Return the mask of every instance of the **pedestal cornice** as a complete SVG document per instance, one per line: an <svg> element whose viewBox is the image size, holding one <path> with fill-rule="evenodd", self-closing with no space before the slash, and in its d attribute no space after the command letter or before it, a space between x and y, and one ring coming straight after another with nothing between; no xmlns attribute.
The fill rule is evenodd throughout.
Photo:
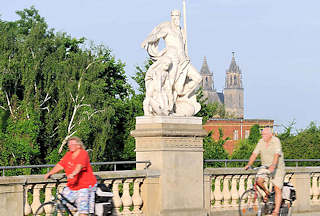
<svg viewBox="0 0 320 216"><path fill-rule="evenodd" d="M207 132L203 129L202 124L202 117L182 117L160 116L144 116L136 118L136 129L130 133L135 137L203 137L207 135Z"/></svg>

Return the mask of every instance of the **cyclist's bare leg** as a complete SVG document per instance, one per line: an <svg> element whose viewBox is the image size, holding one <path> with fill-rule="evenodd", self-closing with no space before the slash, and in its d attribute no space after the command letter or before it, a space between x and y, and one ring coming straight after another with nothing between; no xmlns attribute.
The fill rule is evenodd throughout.
<svg viewBox="0 0 320 216"><path fill-rule="evenodd" d="M280 209L280 207L282 199L282 190L278 187L274 185L275 195L275 207L274 211L272 215L274 216L278 216Z"/></svg>
<svg viewBox="0 0 320 216"><path fill-rule="evenodd" d="M258 177L256 181L258 186L263 190L266 195L266 197L269 196L269 192L265 187L264 183L264 179L259 177ZM264 201L266 201L265 198Z"/></svg>

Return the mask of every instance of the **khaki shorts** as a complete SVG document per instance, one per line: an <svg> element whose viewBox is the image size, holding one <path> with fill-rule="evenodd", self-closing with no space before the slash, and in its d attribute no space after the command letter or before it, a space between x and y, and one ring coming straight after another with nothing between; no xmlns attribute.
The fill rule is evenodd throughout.
<svg viewBox="0 0 320 216"><path fill-rule="evenodd" d="M284 173L280 172L281 171L276 169L272 174L268 169L264 168L260 168L257 173L257 177L262 178L266 181L269 179L270 179L272 184L276 186L280 189L283 187L284 175Z"/></svg>
<svg viewBox="0 0 320 216"><path fill-rule="evenodd" d="M272 176L269 170L265 168L260 168L257 173L257 177L262 178L266 181L270 178L272 177Z"/></svg>

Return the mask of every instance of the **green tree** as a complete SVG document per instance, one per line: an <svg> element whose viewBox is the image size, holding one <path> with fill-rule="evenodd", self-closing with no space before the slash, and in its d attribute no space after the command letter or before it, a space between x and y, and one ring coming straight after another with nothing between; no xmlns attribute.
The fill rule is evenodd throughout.
<svg viewBox="0 0 320 216"><path fill-rule="evenodd" d="M127 160L135 160L135 141L134 137L130 136L130 132L135 129L136 119L137 116L142 116L144 115L143 108L143 101L145 97L145 76L147 71L152 64L153 62L149 59L147 60L146 60L143 66L136 66L136 73L134 76L130 77L137 83L138 87L137 92L132 92L132 95L126 104L127 108L126 107L127 113L124 115L127 116L127 123L125 127L125 132L126 136L124 146L124 150L122 155L122 159Z"/></svg>
<svg viewBox="0 0 320 216"><path fill-rule="evenodd" d="M202 87L197 90L197 100L200 104L201 105L201 109L196 115L197 117L201 117L203 118L202 121L204 125L210 118L216 117L221 118L225 118L229 117L225 110L225 109L224 105L223 105L218 102L211 103L207 103L208 99L204 96Z"/></svg>
<svg viewBox="0 0 320 216"><path fill-rule="evenodd" d="M261 137L259 126L260 125L256 124L251 127L250 132L248 139L244 139L239 141L236 148L232 154L231 159L249 159L256 145ZM241 162L240 166L244 165Z"/></svg>
<svg viewBox="0 0 320 216"><path fill-rule="evenodd" d="M222 129L219 129L219 138L217 141L213 140L212 135L213 132L212 131L208 133L208 134L203 140L204 156L204 160L211 159L228 159L229 154L225 151L224 146L224 145L229 138L223 139L223 134ZM209 165L211 167L220 167L224 166L224 163L220 162L216 162L212 164L211 162Z"/></svg>
<svg viewBox="0 0 320 216"><path fill-rule="evenodd" d="M65 33L55 33L53 29L49 29L45 21L34 7L16 12L21 17L16 21L10 22L0 20L0 145L1 152L0 165L17 165L43 163L53 163L60 159L62 154L66 151L65 142L67 138L73 135L80 136L90 150L93 161L119 160L129 133L125 129L131 120L128 116L132 115L128 109L133 103L129 103L133 95L133 91L127 80L124 69L124 64L119 60L115 59L110 50L101 45L92 45L84 49L85 38L75 39ZM58 153L60 148L62 153Z"/></svg>
<svg viewBox="0 0 320 216"><path fill-rule="evenodd" d="M295 134L292 133L293 128L293 124L285 128L284 132L279 134L278 136L281 141L282 145L282 149L284 153L285 158L290 159L318 159L320 154L320 127L313 122L311 122L307 128L299 131ZM319 163L314 163L307 162L303 163L299 163L299 165L319 165ZM294 166L295 164L288 163L287 165L291 165Z"/></svg>
<svg viewBox="0 0 320 216"><path fill-rule="evenodd" d="M258 124L253 125L250 129L250 133L248 138L248 142L253 145L256 145L261 138L260 127Z"/></svg>

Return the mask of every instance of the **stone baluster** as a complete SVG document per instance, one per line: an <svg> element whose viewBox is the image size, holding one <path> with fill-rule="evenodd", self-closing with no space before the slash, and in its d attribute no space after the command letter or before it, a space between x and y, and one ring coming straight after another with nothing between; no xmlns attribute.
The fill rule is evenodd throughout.
<svg viewBox="0 0 320 216"><path fill-rule="evenodd" d="M214 191L212 191L213 179L213 177L211 176L209 177L210 187L210 193L209 191L210 195L210 202L209 206L210 204L209 208L210 210L213 206L213 203L215 199L214 195Z"/></svg>
<svg viewBox="0 0 320 216"><path fill-rule="evenodd" d="M320 193L319 184L319 178L320 174L318 173L316 173L314 174L315 180L313 183L315 183L313 191L313 200L312 198L313 204L319 204L319 197Z"/></svg>
<svg viewBox="0 0 320 216"><path fill-rule="evenodd" d="M62 193L64 188L66 187L66 183L63 183L59 184L57 189L57 193ZM72 206L70 209L74 215L74 213L77 213L75 212L76 208L75 210ZM63 216L62 213L59 212L57 216Z"/></svg>
<svg viewBox="0 0 320 216"><path fill-rule="evenodd" d="M251 175L253 174L249 175L247 182L247 190L253 188L253 181L255 177L255 175Z"/></svg>
<svg viewBox="0 0 320 216"><path fill-rule="evenodd" d="M123 210L122 214L124 215L128 215L131 214L130 209L133 203L130 194L129 186L132 181L133 183L133 179L126 179L123 184L123 193L121 198L123 205Z"/></svg>
<svg viewBox="0 0 320 216"><path fill-rule="evenodd" d="M253 187L253 181L255 177L256 176L251 174L248 176L247 183L247 190L250 189L254 188ZM253 197L247 197L247 194L245 198L245 199L248 198L249 199L253 199Z"/></svg>
<svg viewBox="0 0 320 216"><path fill-rule="evenodd" d="M112 186L112 180L104 180L103 184L104 183L109 189L110 185Z"/></svg>
<svg viewBox="0 0 320 216"><path fill-rule="evenodd" d="M312 184L313 186L312 179L313 173L310 173L310 188L309 186L310 190L310 202L312 199L313 195Z"/></svg>
<svg viewBox="0 0 320 216"><path fill-rule="evenodd" d="M57 189L57 193L62 193L62 192L64 188L65 186L66 188L66 183L63 183L59 184Z"/></svg>
<svg viewBox="0 0 320 216"><path fill-rule="evenodd" d="M43 187L45 185L41 184L38 184L33 187L33 201L31 205L32 212L35 213L37 209L38 209L41 204L40 199L40 191ZM41 212L38 213L43 213L43 211L42 209Z"/></svg>
<svg viewBox="0 0 320 216"><path fill-rule="evenodd" d="M318 198L319 192L318 185L318 181L319 175L315 173L313 173L312 176L312 189L311 187L312 191L312 203L315 204Z"/></svg>
<svg viewBox="0 0 320 216"><path fill-rule="evenodd" d="M320 196L319 198L320 194L320 181L319 183L320 179L320 173L316 173L317 177L317 185L316 183L317 187L317 193L315 194L316 196L316 204L319 205L320 203Z"/></svg>
<svg viewBox="0 0 320 216"><path fill-rule="evenodd" d="M214 182L215 186L213 194L212 192L214 198L211 200L214 201L214 206L212 206L218 210L220 210L222 206L221 204L223 197L223 195L221 191L221 179L224 177L222 176L216 176L215 179L215 184Z"/></svg>
<svg viewBox="0 0 320 216"><path fill-rule="evenodd" d="M239 175L235 175L232 177L231 188L231 196L232 200L231 205L233 209L237 209L238 207L239 193L237 188L237 184L240 177Z"/></svg>
<svg viewBox="0 0 320 216"><path fill-rule="evenodd" d="M132 199L134 207L133 211L134 215L138 216L142 215L141 207L143 202L143 201L140 194L140 186L143 181L143 179L135 179L134 182L134 189Z"/></svg>
<svg viewBox="0 0 320 216"><path fill-rule="evenodd" d="M43 202L48 202L52 200L52 190L55 186L55 184L48 184L45 189L45 201ZM52 213L53 209L52 210L52 206L48 205L46 205L44 210L47 215L51 215L49 214Z"/></svg>
<svg viewBox="0 0 320 216"><path fill-rule="evenodd" d="M247 175L243 175L240 177L239 184L239 197L241 198L242 195L245 191L245 179L249 176Z"/></svg>
<svg viewBox="0 0 320 216"><path fill-rule="evenodd" d="M247 190L252 189L253 189L253 186L254 182L253 182L255 179L255 174L251 174L248 176L247 185ZM250 201L251 203L254 198L254 195L253 197L251 193L250 195L252 196L248 197L248 195L247 193L245 199L252 200Z"/></svg>
<svg viewBox="0 0 320 216"><path fill-rule="evenodd" d="M32 187L32 185L28 185L25 187L24 194L24 198L25 202L24 209L24 215L28 215L32 213L32 211L31 207L28 202L28 192Z"/></svg>
<svg viewBox="0 0 320 216"><path fill-rule="evenodd" d="M117 216L121 215L120 210L120 209L122 206L122 201L119 194L119 184L122 183L122 180L115 180L113 183L112 187L113 195L113 205L114 203L113 215Z"/></svg>
<svg viewBox="0 0 320 216"><path fill-rule="evenodd" d="M231 198L231 193L229 188L229 184L230 180L232 177L231 175L228 175L224 177L223 186L223 198L224 196L223 201L224 201L223 205L223 208L228 208L232 205L230 203L232 196Z"/></svg>

